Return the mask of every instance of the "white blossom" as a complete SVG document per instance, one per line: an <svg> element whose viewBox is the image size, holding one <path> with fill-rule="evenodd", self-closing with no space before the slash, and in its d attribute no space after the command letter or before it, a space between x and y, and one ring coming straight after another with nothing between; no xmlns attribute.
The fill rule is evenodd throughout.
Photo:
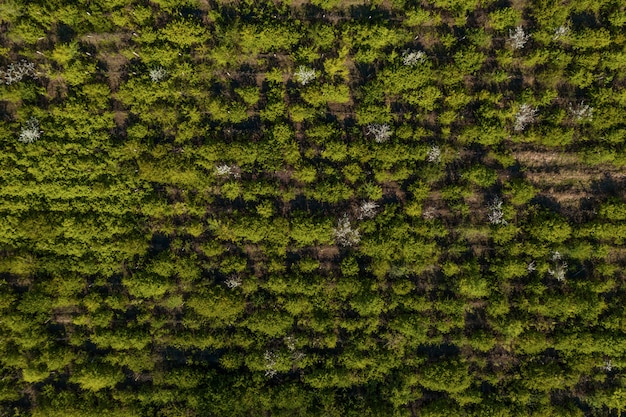
<svg viewBox="0 0 626 417"><path fill-rule="evenodd" d="M537 109L533 108L529 104L523 103L520 107L518 111L515 116L514 129L517 132L524 131L528 124L534 123L536 119Z"/></svg>
<svg viewBox="0 0 626 417"><path fill-rule="evenodd" d="M509 30L509 43L513 49L523 49L530 37L530 35L525 33L521 26L517 26L515 30Z"/></svg>
<svg viewBox="0 0 626 417"><path fill-rule="evenodd" d="M575 106L569 105L569 109L570 113L575 120L580 121L587 120L591 120L593 116L593 108L582 101L581 103Z"/></svg>
<svg viewBox="0 0 626 417"><path fill-rule="evenodd" d="M496 197L489 206L490 211L488 214L488 218L491 224L497 225L499 224L506 225L507 221L504 219L504 215L502 210L502 206L503 202L500 198Z"/></svg>
<svg viewBox="0 0 626 417"><path fill-rule="evenodd" d="M566 272L567 264L568 263L564 262L556 265L554 269L549 268L548 273L556 279L561 282L565 280L565 274Z"/></svg>
<svg viewBox="0 0 626 417"><path fill-rule="evenodd" d="M564 37L569 33L570 29L568 26L562 25L561 26L556 29L555 28L554 34L552 38L555 41Z"/></svg>
<svg viewBox="0 0 626 417"><path fill-rule="evenodd" d="M26 122L24 126L21 130L18 140L23 143L32 143L39 139L41 136L42 131L40 129L38 119L32 118Z"/></svg>
<svg viewBox="0 0 626 417"><path fill-rule="evenodd" d="M536 265L535 261L531 261L527 266L527 272L530 273L536 270Z"/></svg>
<svg viewBox="0 0 626 417"><path fill-rule="evenodd" d="M229 277L225 282L225 284L228 288L232 289L238 287L242 285L242 280L240 277L236 276L231 276L233 277Z"/></svg>
<svg viewBox="0 0 626 417"><path fill-rule="evenodd" d="M294 74L298 82L299 82L303 85L305 85L310 82L314 80L316 78L316 74L314 70L303 65L301 65Z"/></svg>
<svg viewBox="0 0 626 417"><path fill-rule="evenodd" d="M338 222L337 227L333 230L335 238L338 244L342 246L351 246L359 243L360 239L360 234L358 230L352 228L350 221L346 213Z"/></svg>
<svg viewBox="0 0 626 417"><path fill-rule="evenodd" d="M378 208L378 204L376 202L370 201L365 201L360 205L359 210L359 214L358 219L361 220L367 218L373 218L376 214L376 209Z"/></svg>
<svg viewBox="0 0 626 417"><path fill-rule="evenodd" d="M288 336L287 336L283 339L287 347L287 349L291 352L291 358L293 362L297 362L305 358L307 356L304 352L297 350L296 344L299 340L297 338L291 335L290 335Z"/></svg>
<svg viewBox="0 0 626 417"><path fill-rule="evenodd" d="M606 371L608 372L612 371L613 367L611 360L605 360L603 365L602 368Z"/></svg>
<svg viewBox="0 0 626 417"><path fill-rule="evenodd" d="M153 82L159 82L163 80L167 77L168 73L163 67L159 66L154 68L150 69L149 74L150 77Z"/></svg>
<svg viewBox="0 0 626 417"><path fill-rule="evenodd" d="M548 273L557 280L561 282L565 280L565 275L567 270L568 263L562 260L562 256L559 251L554 251L552 255L551 259L554 265L553 269L552 267L548 269Z"/></svg>
<svg viewBox="0 0 626 417"><path fill-rule="evenodd" d="M391 137L392 133L390 126L387 124L371 124L367 126L367 133L374 136L374 140L378 143L382 143L387 141Z"/></svg>
<svg viewBox="0 0 626 417"><path fill-rule="evenodd" d="M216 174L220 176L231 176L237 178L239 177L239 173L237 172L238 166L234 165L221 164L216 167Z"/></svg>
<svg viewBox="0 0 626 417"><path fill-rule="evenodd" d="M406 66L414 66L418 64L419 63L424 61L426 57L424 52L422 51L412 51L406 50L403 54L403 64Z"/></svg>
<svg viewBox="0 0 626 417"><path fill-rule="evenodd" d="M433 220L436 216L436 209L433 207L427 207L429 208L425 208L422 213L422 217L426 220Z"/></svg>
<svg viewBox="0 0 626 417"><path fill-rule="evenodd" d="M275 352L271 352L270 350L266 351L264 355L265 363L265 376L270 378L274 377L277 373L275 367L278 356Z"/></svg>
<svg viewBox="0 0 626 417"><path fill-rule="evenodd" d="M6 70L0 70L0 82L3 82L8 85L21 81L25 76L29 76L33 78L38 78L35 69L35 65L36 64L23 60L17 63L12 63L7 66Z"/></svg>
<svg viewBox="0 0 626 417"><path fill-rule="evenodd" d="M428 162L435 163L436 163L440 162L441 158L441 150L438 146L434 145L432 146L431 146L427 153L427 158Z"/></svg>
<svg viewBox="0 0 626 417"><path fill-rule="evenodd" d="M286 345L289 350L293 352L294 350L295 352L296 348L295 344L297 341L297 339L293 336L286 336L284 339Z"/></svg>

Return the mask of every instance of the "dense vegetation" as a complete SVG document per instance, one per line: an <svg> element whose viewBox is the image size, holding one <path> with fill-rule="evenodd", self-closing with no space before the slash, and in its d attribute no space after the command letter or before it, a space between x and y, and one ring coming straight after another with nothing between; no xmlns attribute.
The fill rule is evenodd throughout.
<svg viewBox="0 0 626 417"><path fill-rule="evenodd" d="M626 4L621 0L309 0L2 0L0 10L0 416L575 416L610 416L626 411L626 276L626 152Z"/></svg>

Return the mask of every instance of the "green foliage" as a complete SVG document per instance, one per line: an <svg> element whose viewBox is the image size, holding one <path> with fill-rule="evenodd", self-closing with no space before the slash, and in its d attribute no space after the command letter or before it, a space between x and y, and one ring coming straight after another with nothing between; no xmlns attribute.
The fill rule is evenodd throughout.
<svg viewBox="0 0 626 417"><path fill-rule="evenodd" d="M0 414L15 416L396 416L594 416L623 413L624 320L622 312L626 201L623 188L624 87L624 7L619 1L507 2L466 0L282 1L10 1L0 2L0 109L0 214ZM524 130L515 129L516 114L524 103L538 113ZM522 49L512 50L510 36L518 25L531 37ZM317 78L304 86L294 74L301 64L314 71ZM389 126L389 138L376 138L374 124Z"/></svg>
<svg viewBox="0 0 626 417"><path fill-rule="evenodd" d="M235 91L243 100L247 105L253 106L259 101L260 97L260 93L259 88L255 87L243 87L241 88L236 88Z"/></svg>
<svg viewBox="0 0 626 417"><path fill-rule="evenodd" d="M572 230L571 226L567 222L562 219L547 217L549 218L543 218L541 222L535 222L528 231L534 238L542 242L553 243L563 243L571 236Z"/></svg>
<svg viewBox="0 0 626 417"><path fill-rule="evenodd" d="M419 384L430 390L446 392L454 394L467 390L471 384L471 380L467 366L455 360L451 361L440 361L428 363L421 368L419 372Z"/></svg>
<svg viewBox="0 0 626 417"><path fill-rule="evenodd" d="M70 381L79 385L81 389L92 391L99 391L107 388L111 389L124 380L124 377L121 369L117 369L103 364L95 364L87 366L81 367L78 371L70 377Z"/></svg>
<svg viewBox="0 0 626 417"><path fill-rule="evenodd" d="M511 8L502 8L494 11L489 14L489 23L492 28L497 31L501 31L509 28L514 26L518 26L522 18L521 11Z"/></svg>
<svg viewBox="0 0 626 417"><path fill-rule="evenodd" d="M465 175L468 180L472 183L480 187L486 188L491 186L497 181L498 177L496 172L489 168L481 165L476 165L471 167Z"/></svg>

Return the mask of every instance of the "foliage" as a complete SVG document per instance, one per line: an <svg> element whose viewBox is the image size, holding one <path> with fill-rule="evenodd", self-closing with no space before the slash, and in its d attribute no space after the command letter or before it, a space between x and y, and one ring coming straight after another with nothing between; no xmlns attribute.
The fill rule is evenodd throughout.
<svg viewBox="0 0 626 417"><path fill-rule="evenodd" d="M624 93L626 64L623 1L513 2L458 0L174 1L42 1L0 0L0 214L0 415L12 416L582 416L618 415L625 412L626 385L621 373L626 362L623 314L626 228Z"/></svg>

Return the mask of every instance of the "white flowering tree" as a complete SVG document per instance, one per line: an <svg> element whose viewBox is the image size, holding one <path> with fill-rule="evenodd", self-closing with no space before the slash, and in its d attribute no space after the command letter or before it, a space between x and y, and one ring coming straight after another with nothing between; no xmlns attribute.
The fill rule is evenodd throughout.
<svg viewBox="0 0 626 417"><path fill-rule="evenodd" d="M360 234L357 229L353 228L347 214L343 214L345 215L339 219L337 227L333 229L334 236L338 244L342 246L352 246L358 244L360 241Z"/></svg>
<svg viewBox="0 0 626 417"><path fill-rule="evenodd" d="M431 207L424 208L422 214L422 218L426 220L432 220L436 218L436 208L431 206Z"/></svg>
<svg viewBox="0 0 626 417"><path fill-rule="evenodd" d="M294 74L297 81L302 85L306 85L312 81L316 78L316 74L314 70L301 64Z"/></svg>
<svg viewBox="0 0 626 417"><path fill-rule="evenodd" d="M149 74L150 79L154 82L157 83L164 80L167 76L168 74L167 70L160 66L150 69Z"/></svg>
<svg viewBox="0 0 626 417"><path fill-rule="evenodd" d="M425 53L422 51L415 51L405 50L402 56L403 61L403 65L408 66L414 66L420 63L425 61L426 57Z"/></svg>
<svg viewBox="0 0 626 417"><path fill-rule="evenodd" d="M441 150L438 146L434 145L429 148L429 149L427 153L427 158L428 162L435 163L436 163L440 162L441 158Z"/></svg>
<svg viewBox="0 0 626 417"><path fill-rule="evenodd" d="M563 25L562 25L555 29L552 39L555 41L559 40L564 38L569 34L570 30L569 26Z"/></svg>
<svg viewBox="0 0 626 417"><path fill-rule="evenodd" d="M20 134L18 140L23 143L32 143L39 139L40 139L42 131L40 129L38 120L34 118L30 118L21 129Z"/></svg>
<svg viewBox="0 0 626 417"><path fill-rule="evenodd" d="M0 71L0 81L8 85L19 82L25 77L38 78L35 69L35 64L24 60L23 60L17 63L12 63L8 65L6 69Z"/></svg>
<svg viewBox="0 0 626 417"><path fill-rule="evenodd" d="M550 275L558 281L563 282L566 274L568 265L567 262L562 259L562 255L557 251L553 252L551 259L554 266L548 268L548 274Z"/></svg>
<svg viewBox="0 0 626 417"><path fill-rule="evenodd" d="M240 277L236 276L230 276L225 282L225 284L228 288L233 289L238 287L242 285L242 280Z"/></svg>
<svg viewBox="0 0 626 417"><path fill-rule="evenodd" d="M509 43L514 50L520 49L524 48L524 47L530 38L530 35L525 33L524 29L520 26L516 26L515 30L509 30L509 40L508 38Z"/></svg>
<svg viewBox="0 0 626 417"><path fill-rule="evenodd" d="M488 218L491 224L498 225L506 225L507 221L504 218L504 214L502 208L503 201L498 197L496 197L489 206Z"/></svg>
<svg viewBox="0 0 626 417"><path fill-rule="evenodd" d="M376 202L370 201L364 201L359 207L359 214L358 219L360 220L369 218L373 218L377 213L378 204Z"/></svg>
<svg viewBox="0 0 626 417"><path fill-rule="evenodd" d="M519 132L524 131L528 125L533 123L536 121L537 109L532 107L528 104L524 103L520 107L515 115L514 126L514 131Z"/></svg>
<svg viewBox="0 0 626 417"><path fill-rule="evenodd" d="M221 165L216 166L216 173L218 176L225 177L231 177L238 178L239 176L238 170L239 168L235 165L219 164Z"/></svg>
<svg viewBox="0 0 626 417"><path fill-rule="evenodd" d="M576 121L590 121L593 117L593 107L590 106L582 101L581 103L574 105L570 104L568 108L571 115Z"/></svg>
<svg viewBox="0 0 626 417"><path fill-rule="evenodd" d="M374 137L375 142L380 143L386 142L390 138L392 134L391 127L387 124L371 124L367 126L367 133Z"/></svg>
<svg viewBox="0 0 626 417"><path fill-rule="evenodd" d="M269 378L273 377L278 373L275 367L278 359L278 355L274 352L269 350L264 353L265 367L265 376Z"/></svg>

